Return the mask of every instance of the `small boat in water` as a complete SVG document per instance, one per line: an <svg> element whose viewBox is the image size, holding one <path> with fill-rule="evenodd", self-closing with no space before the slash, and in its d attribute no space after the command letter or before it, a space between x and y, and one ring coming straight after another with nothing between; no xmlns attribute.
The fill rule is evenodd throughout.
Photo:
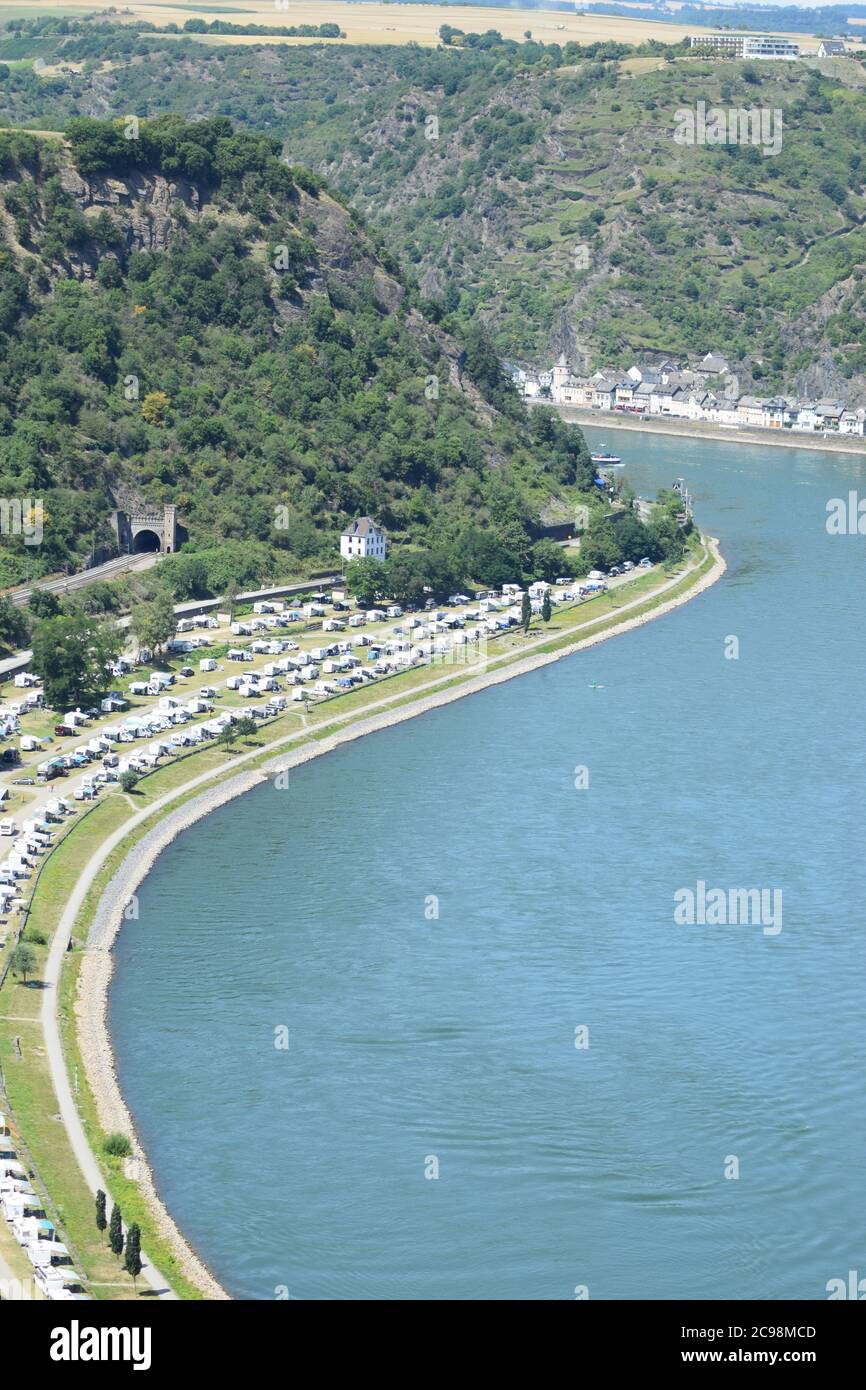
<svg viewBox="0 0 866 1390"><path fill-rule="evenodd" d="M592 463L598 466L614 467L618 466L622 466L622 459L618 456L607 453L596 453L591 455L591 459Z"/></svg>

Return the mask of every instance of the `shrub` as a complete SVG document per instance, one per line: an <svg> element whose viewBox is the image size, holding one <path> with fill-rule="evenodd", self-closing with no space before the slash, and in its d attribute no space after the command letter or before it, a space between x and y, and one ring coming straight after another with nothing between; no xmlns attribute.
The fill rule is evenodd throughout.
<svg viewBox="0 0 866 1390"><path fill-rule="evenodd" d="M131 1155L132 1151L132 1146L128 1137L118 1132L108 1135L103 1146L105 1152L110 1155L116 1157L127 1157Z"/></svg>

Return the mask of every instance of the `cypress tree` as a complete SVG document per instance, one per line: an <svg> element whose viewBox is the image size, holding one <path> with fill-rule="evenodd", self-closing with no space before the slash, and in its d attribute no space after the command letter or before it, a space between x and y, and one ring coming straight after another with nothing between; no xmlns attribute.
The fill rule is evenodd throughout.
<svg viewBox="0 0 866 1390"><path fill-rule="evenodd" d="M119 1257L123 1251L124 1241L121 1212L119 1206L115 1204L112 1211L109 1227L109 1239L110 1247L115 1256Z"/></svg>
<svg viewBox="0 0 866 1390"><path fill-rule="evenodd" d="M528 633L532 615L531 602L528 592L524 592L522 602L521 619L525 634Z"/></svg>
<svg viewBox="0 0 866 1390"><path fill-rule="evenodd" d="M96 1209L95 1216L96 1226L100 1233L104 1232L107 1226L106 1209L106 1195L104 1191L100 1189L96 1195Z"/></svg>
<svg viewBox="0 0 866 1390"><path fill-rule="evenodd" d="M550 620L552 611L550 600L549 591L546 591L544 595L541 614L543 621L547 624Z"/></svg>
<svg viewBox="0 0 866 1390"><path fill-rule="evenodd" d="M132 1277L134 1285L142 1269L140 1238L140 1227L134 1223L129 1226L127 1234L124 1265L127 1273Z"/></svg>

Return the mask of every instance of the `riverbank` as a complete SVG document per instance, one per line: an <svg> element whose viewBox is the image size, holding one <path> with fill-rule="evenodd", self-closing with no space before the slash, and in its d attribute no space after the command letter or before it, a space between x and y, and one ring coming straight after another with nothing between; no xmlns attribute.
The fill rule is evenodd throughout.
<svg viewBox="0 0 866 1390"><path fill-rule="evenodd" d="M158 1230L186 1278L208 1299L228 1296L186 1240L160 1198L155 1179L119 1085L108 1021L108 996L113 968L111 949L131 900L163 851L181 832L218 808L271 778L352 741L531 671L661 617L706 590L720 578L727 567L715 540L707 539L704 560L643 598L636 599L574 638L533 638L531 655L491 658L482 674L454 679L453 672L420 688L443 687L429 693L398 694L379 703L390 707L365 717L365 708L312 733L305 730L235 759L258 764L239 774L221 768L225 780L175 807L124 852L92 913L78 978L75 1010L78 1048L100 1127L106 1133L120 1131L129 1137L135 1152L134 1176ZM123 825L87 864L77 885L82 897L118 843L128 841L132 823ZM138 820L190 792L188 784L133 819ZM300 739L306 741L275 755L276 748ZM194 781L203 782L217 774L207 773Z"/></svg>
<svg viewBox="0 0 866 1390"><path fill-rule="evenodd" d="M553 404L554 409L568 422L597 428L699 439L728 444L754 444L860 455L866 463L866 440L853 436L830 437L760 429L743 429L657 416L630 416L611 411L598 411L571 406ZM532 404L552 404L548 402L532 402Z"/></svg>

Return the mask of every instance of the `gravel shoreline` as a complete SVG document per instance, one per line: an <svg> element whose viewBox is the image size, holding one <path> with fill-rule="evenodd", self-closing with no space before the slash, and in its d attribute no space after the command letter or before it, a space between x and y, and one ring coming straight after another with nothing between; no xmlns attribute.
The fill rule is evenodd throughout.
<svg viewBox="0 0 866 1390"><path fill-rule="evenodd" d="M154 1177L119 1086L108 1021L108 995L113 969L112 945L124 921L128 904L164 849L187 828L236 797L264 784L273 775L303 764L347 743L546 665L605 640L643 626L688 601L712 586L727 569L715 540L708 541L715 563L691 588L648 612L588 637L584 637L552 653L530 655L497 671L487 671L470 681L354 723L326 737L274 756L259 769L243 772L203 792L168 813L131 849L102 893L89 930L79 975L76 1008L79 1047L101 1126L107 1132L120 1132L129 1136L135 1154L126 1171L137 1180L157 1226L183 1273L208 1299L225 1299L230 1297L184 1237L159 1196Z"/></svg>

